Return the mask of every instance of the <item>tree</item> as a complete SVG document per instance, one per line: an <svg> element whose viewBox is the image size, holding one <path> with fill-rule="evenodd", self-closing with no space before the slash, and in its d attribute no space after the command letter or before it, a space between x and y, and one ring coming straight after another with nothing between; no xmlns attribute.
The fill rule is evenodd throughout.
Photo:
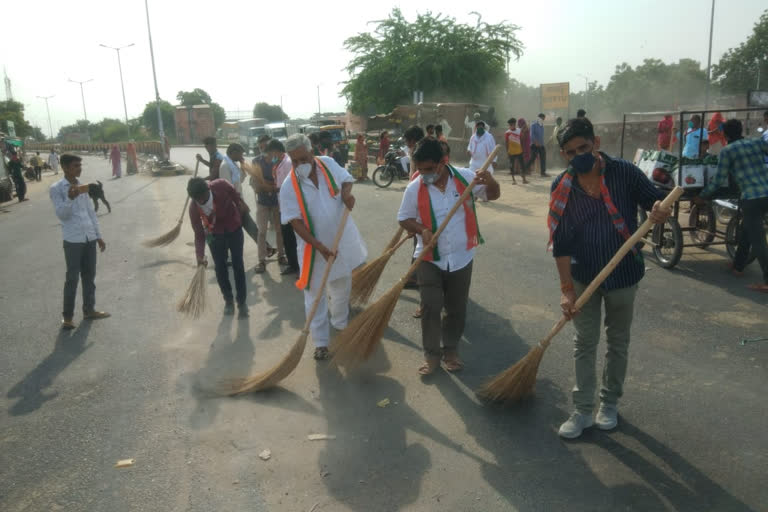
<svg viewBox="0 0 768 512"><path fill-rule="evenodd" d="M142 125L155 137L159 137L156 102L154 101L146 104L146 105L141 117ZM160 108L164 131L170 137L175 137L175 107L166 101L160 99Z"/></svg>
<svg viewBox="0 0 768 512"><path fill-rule="evenodd" d="M414 90L423 90L426 97L437 93L470 100L479 95L478 84L500 83L506 79L506 66L510 57L518 58L522 55L523 45L516 36L519 27L509 23L487 24L478 13L475 26L459 23L453 18L429 12L417 16L414 22L407 22L399 8L395 8L385 20L374 21L376 28L371 32L360 33L345 40L344 47L354 55L345 70L351 75L342 91L352 111L361 114L388 112L397 104L409 100Z"/></svg>
<svg viewBox="0 0 768 512"><path fill-rule="evenodd" d="M32 126L30 136L34 138L37 141L45 141L47 137L44 135L40 127L36 126Z"/></svg>
<svg viewBox="0 0 768 512"><path fill-rule="evenodd" d="M32 127L27 121L24 116L24 105L19 102L11 100L0 102L0 129L6 130L6 122L9 121L13 122L17 138L24 138L28 136L32 136Z"/></svg>
<svg viewBox="0 0 768 512"><path fill-rule="evenodd" d="M256 118L264 118L271 122L283 121L289 119L280 105L271 105L265 102L259 102L254 106L253 115Z"/></svg>
<svg viewBox="0 0 768 512"><path fill-rule="evenodd" d="M761 89L768 89L768 58L765 53L768 46L768 10L766 10L755 25L752 34L736 48L729 49L712 69L712 78L720 86L724 92L733 93L745 93L749 90L757 88L759 69L761 80Z"/></svg>
<svg viewBox="0 0 768 512"><path fill-rule="evenodd" d="M191 106L201 104L208 104L211 106L213 113L215 125L217 129L224 121L226 117L225 110L217 103L213 102L209 94L205 91L199 88L196 88L191 91L179 91L177 94L177 100L184 106Z"/></svg>

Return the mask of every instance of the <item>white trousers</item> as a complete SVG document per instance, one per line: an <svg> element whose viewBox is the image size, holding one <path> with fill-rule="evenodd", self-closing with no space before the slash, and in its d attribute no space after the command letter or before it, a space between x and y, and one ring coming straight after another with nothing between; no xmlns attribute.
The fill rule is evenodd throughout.
<svg viewBox="0 0 768 512"><path fill-rule="evenodd" d="M349 275L328 282L313 319L310 325L310 331L315 347L328 347L330 339L329 317L328 313L330 309L330 324L335 328L341 330L347 326L349 317L349 302L351 290L351 276ZM304 291L305 315L309 314L317 294L311 289ZM330 298L330 308L327 305Z"/></svg>

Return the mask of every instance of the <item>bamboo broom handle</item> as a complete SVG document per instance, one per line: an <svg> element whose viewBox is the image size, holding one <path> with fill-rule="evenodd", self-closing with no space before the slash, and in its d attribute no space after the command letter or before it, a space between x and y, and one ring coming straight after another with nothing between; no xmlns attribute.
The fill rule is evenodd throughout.
<svg viewBox="0 0 768 512"><path fill-rule="evenodd" d="M421 252L409 269L405 275L401 280L407 280L417 269L427 252L431 250L438 241L439 237L447 226L452 217L470 195L477 182L474 178L466 188L463 193L448 213L436 232L432 236L430 243L424 246ZM488 157L482 166L475 173L484 172L492 163L495 157L502 149L501 145L497 145L492 153Z"/></svg>
<svg viewBox="0 0 768 512"><path fill-rule="evenodd" d="M178 224L182 224L185 212L186 212L190 197L188 193L187 195L181 215L178 221ZM200 162L198 161L197 160L193 177L197 177Z"/></svg>
<svg viewBox="0 0 768 512"><path fill-rule="evenodd" d="M327 261L318 292L317 293L309 313L307 316L302 333L308 333L312 321L323 295L324 289L332 266L336 259L339 244L343 234L350 211L345 205L343 214L339 224L339 227L334 240L332 249L333 255ZM311 250L307 243L304 250Z"/></svg>
<svg viewBox="0 0 768 512"><path fill-rule="evenodd" d="M396 233L392 238L387 245L385 250L394 247L395 245L400 239L404 231L404 227L400 226Z"/></svg>
<svg viewBox="0 0 768 512"><path fill-rule="evenodd" d="M622 260L629 252L647 233L653 227L653 223L649 217L622 246L578 298L575 304L577 310L581 309ZM539 343L542 348L547 348L553 339L565 325L569 321L564 315L552 328L544 339ZM679 199L683 192L682 187L675 187L661 203L661 208L666 209L671 208L674 203Z"/></svg>

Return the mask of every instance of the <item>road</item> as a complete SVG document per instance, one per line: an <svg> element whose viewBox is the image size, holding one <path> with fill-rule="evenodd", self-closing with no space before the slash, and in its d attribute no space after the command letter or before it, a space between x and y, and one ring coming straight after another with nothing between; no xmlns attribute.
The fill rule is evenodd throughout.
<svg viewBox="0 0 768 512"><path fill-rule="evenodd" d="M272 261L265 275L255 275L256 245L246 240L250 320L224 318L212 269L209 273L209 309L199 321L184 320L173 308L194 273L192 233L186 220L178 240L166 248L146 249L139 242L174 227L183 200L186 177L134 176L112 181L105 159L85 157L83 180L102 180L113 213L98 212L108 251L98 257L97 306L114 314L111 319L82 323L71 334L59 331L63 266L60 231L46 192L54 177L29 185L31 201L1 205L0 337L4 354L0 362L0 509L7 512L48 510L121 511L554 511L636 510L641 511L768 511L768 440L765 386L768 376L768 343L738 344L740 338L767 336L766 297L749 293L744 283L760 279L755 264L741 281L723 271L723 250L688 250L674 271L661 270L646 252L648 271L638 294L626 392L620 408L620 427L614 432L587 431L581 439L565 443L555 431L570 412L570 389L573 384L571 326L557 338L542 360L535 398L513 408L479 403L473 392L488 378L519 359L557 320L559 289L552 258L545 252L548 181L534 178L530 186L515 185L501 172L502 200L477 207L486 244L477 250L463 353L467 369L453 376L442 372L422 382L415 371L421 361L419 324L410 316L417 304L417 291L403 292L379 352L362 368L348 375L312 359L309 348L294 374L275 390L236 398L222 398L210 392L222 381L266 369L283 356L299 334L304 318L301 295ZM394 217L405 183L382 190L368 183L355 186L358 205L353 214L373 256L380 253L395 230ZM409 256L404 249L389 261L378 294L393 284L408 265ZM173 159L193 168L195 148L174 149ZM335 435L335 440L308 441L312 433ZM116 461L135 458L132 468L115 469ZM267 462L257 456L266 448L272 452ZM390 406L376 406L385 397Z"/></svg>

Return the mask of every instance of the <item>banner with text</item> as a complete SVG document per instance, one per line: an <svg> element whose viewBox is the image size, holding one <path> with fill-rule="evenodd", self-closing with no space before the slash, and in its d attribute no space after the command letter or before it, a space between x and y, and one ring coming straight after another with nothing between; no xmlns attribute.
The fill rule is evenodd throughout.
<svg viewBox="0 0 768 512"><path fill-rule="evenodd" d="M564 83L540 84L541 98L541 107L543 111L566 110L569 108L569 83Z"/></svg>

